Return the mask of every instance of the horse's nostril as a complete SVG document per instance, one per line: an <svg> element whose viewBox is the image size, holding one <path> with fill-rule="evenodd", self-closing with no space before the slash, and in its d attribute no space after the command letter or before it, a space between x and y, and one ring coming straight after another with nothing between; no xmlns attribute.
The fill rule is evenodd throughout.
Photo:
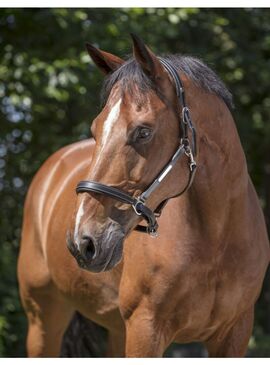
<svg viewBox="0 0 270 365"><path fill-rule="evenodd" d="M94 258L96 251L94 243L91 237L83 235L79 247L80 252L84 259L88 260L92 260Z"/></svg>

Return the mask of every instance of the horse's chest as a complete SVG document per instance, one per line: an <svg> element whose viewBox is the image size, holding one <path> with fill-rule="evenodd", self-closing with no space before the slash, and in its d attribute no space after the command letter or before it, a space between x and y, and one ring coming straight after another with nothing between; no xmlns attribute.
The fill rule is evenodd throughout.
<svg viewBox="0 0 270 365"><path fill-rule="evenodd" d="M127 286L123 285L121 295L122 313L128 317L132 316L133 308L137 310L146 304L147 308L151 305L152 314L160 323L160 328L166 328L169 326L170 330L176 334L177 341L183 342L190 341L201 341L208 338L221 326L225 323L235 318L239 310L239 306L243 303L243 293L241 282L234 278L234 281L226 272L226 275L219 275L216 269L208 265L197 263L197 265L185 265L182 270L176 271L174 267L164 270L160 267L157 271L150 270L151 265L147 265L147 270L131 277L126 278Z"/></svg>
<svg viewBox="0 0 270 365"><path fill-rule="evenodd" d="M208 271L202 270L198 270L197 274L194 273L182 280L182 286L180 280L178 287L178 294L175 294L175 300L171 294L171 310L167 309L168 313L171 313L171 320L178 328L176 337L180 342L191 341L202 341L207 339L220 328L234 320L240 312L244 311L250 300L251 296L251 291L245 293L242 284L241 279L233 278L228 275L220 276L213 270Z"/></svg>

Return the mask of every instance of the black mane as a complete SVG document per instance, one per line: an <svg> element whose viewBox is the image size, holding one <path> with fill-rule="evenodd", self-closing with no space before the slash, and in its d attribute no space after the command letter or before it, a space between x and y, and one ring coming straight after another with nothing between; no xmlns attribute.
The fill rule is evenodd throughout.
<svg viewBox="0 0 270 365"><path fill-rule="evenodd" d="M178 55L168 55L163 57L166 60L170 61L179 72L184 74L194 82L200 88L210 93L215 94L222 99L231 111L233 108L233 103L232 96L224 84L216 74L216 73L207 66L200 60L194 57ZM106 77L103 86L102 95L102 103L105 103L115 83L119 81L120 85L123 90L130 90L134 89L134 85L136 85L142 96L147 92L154 88L154 86L149 78L145 74L137 62L132 58L125 62L122 66L113 73Z"/></svg>

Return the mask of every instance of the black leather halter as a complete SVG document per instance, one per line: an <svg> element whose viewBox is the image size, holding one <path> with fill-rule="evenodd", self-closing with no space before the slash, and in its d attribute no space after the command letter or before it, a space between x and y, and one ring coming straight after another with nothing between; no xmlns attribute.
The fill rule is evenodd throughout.
<svg viewBox="0 0 270 365"><path fill-rule="evenodd" d="M195 175L197 165L194 159L196 156L197 151L196 144L196 132L191 119L188 107L186 105L183 85L177 72L173 65L167 60L160 58L160 61L174 81L176 89L176 93L182 107L180 122L180 124L182 131L182 136L180 139L178 148L168 163L162 170L148 188L137 197L134 197L116 188L93 181L80 181L76 188L76 193L90 193L92 192L102 194L132 206L136 214L146 220L148 226L139 225L134 228L136 230L147 233L153 236L157 236L158 224L156 218L160 216L161 212L168 200L162 201L160 205L153 211L145 205L148 198L152 194L175 165L181 156L187 156L189 169L189 178L186 186L177 196L181 195L188 190L192 183ZM189 132L190 130L191 141L189 137Z"/></svg>

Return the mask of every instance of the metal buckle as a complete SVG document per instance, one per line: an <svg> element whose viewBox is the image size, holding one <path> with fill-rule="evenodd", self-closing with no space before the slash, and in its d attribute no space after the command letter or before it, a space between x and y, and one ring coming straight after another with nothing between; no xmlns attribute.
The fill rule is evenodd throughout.
<svg viewBox="0 0 270 365"><path fill-rule="evenodd" d="M190 161L189 163L189 167L191 171L192 172L197 166L197 164L195 160L194 161L194 157L192 151L190 147L190 144L188 139L187 138L185 142L188 142L185 145L185 153L187 157L188 157Z"/></svg>
<svg viewBox="0 0 270 365"><path fill-rule="evenodd" d="M184 147L185 151L184 152L187 157L191 157L190 156L192 153L190 146L189 140L187 138L185 139L184 140Z"/></svg>
<svg viewBox="0 0 270 365"><path fill-rule="evenodd" d="M186 150L190 145L189 139L186 137L185 138L181 138L180 140L180 144L184 146L185 151L186 153Z"/></svg>

